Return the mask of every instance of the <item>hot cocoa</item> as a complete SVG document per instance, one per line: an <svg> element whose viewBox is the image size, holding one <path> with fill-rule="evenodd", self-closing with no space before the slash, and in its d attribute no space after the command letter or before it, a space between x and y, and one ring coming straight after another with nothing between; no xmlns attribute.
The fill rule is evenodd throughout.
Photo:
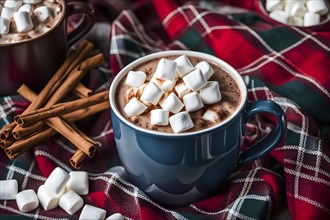
<svg viewBox="0 0 330 220"><path fill-rule="evenodd" d="M162 59L156 59L146 62L132 70L137 78L125 76L118 85L116 93L117 101L116 105L123 116L133 123L143 128L168 133L176 133L197 131L211 127L223 121L231 115L237 108L240 104L242 98L239 87L233 78L222 67L196 57L186 57L191 63L192 67L185 67L187 70L181 70L177 66L173 85L167 77L172 78L166 71L163 79L159 79L154 75L159 75L159 63L163 60L168 61L168 64L164 63L164 67L171 69L170 62L176 60L180 56L169 56ZM148 86L156 88L152 93L152 98L147 102L142 96ZM204 69L203 74L208 64L211 68L210 74L202 76L203 80L198 80L199 69ZM189 118L187 127L181 130L182 123L178 125L178 130L175 122ZM151 101L157 96L157 86L163 90L159 93L160 98L156 98L156 102ZM188 90L186 84L190 83L195 84L196 88L190 86ZM187 73L181 76L182 71ZM135 110L140 112L134 114ZM144 81L139 82L139 78ZM213 86L216 90L211 90ZM207 89L212 93L207 93ZM169 109L169 111L164 111L164 109ZM145 79L142 77L145 73ZM173 108L168 106L173 105ZM189 77L192 79L190 82Z"/></svg>
<svg viewBox="0 0 330 220"><path fill-rule="evenodd" d="M39 36L45 33L54 27L63 16L63 1L55 0L0 0L0 44L7 44L16 43L29 40Z"/></svg>

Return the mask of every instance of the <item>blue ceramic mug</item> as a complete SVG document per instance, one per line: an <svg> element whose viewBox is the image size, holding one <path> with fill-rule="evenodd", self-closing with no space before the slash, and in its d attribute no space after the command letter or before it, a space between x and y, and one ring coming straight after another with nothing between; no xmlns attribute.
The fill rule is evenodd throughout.
<svg viewBox="0 0 330 220"><path fill-rule="evenodd" d="M109 95L111 110L111 116L116 146L121 161L127 172L131 182L137 186L153 199L161 204L174 207L186 205L200 200L217 192L232 172L238 167L257 159L271 151L284 137L286 130L286 119L283 111L279 105L271 101L258 101L251 103L247 100L247 88L239 73L232 67L218 58L204 53L189 51L165 51L151 54L143 57L131 63L121 70L112 83ZM184 55L198 57L222 67L234 78L240 89L242 99L239 106L229 118L213 127L193 132L175 134L171 133L163 133L142 128L125 119L120 113L116 104L116 93L118 82L131 70L147 61L172 55ZM278 122L269 134L255 145L243 151L241 150L246 122L250 118L259 113L269 113L275 116Z"/></svg>

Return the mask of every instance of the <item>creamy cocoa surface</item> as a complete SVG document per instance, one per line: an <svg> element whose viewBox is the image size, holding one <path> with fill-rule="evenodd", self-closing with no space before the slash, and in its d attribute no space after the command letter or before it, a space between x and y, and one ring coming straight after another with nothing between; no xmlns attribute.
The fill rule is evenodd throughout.
<svg viewBox="0 0 330 220"><path fill-rule="evenodd" d="M21 33L18 32L13 17L10 20L10 26L9 33L5 34L0 34L0 44L7 44L16 43L29 40L39 36L45 33L54 27L63 15L63 7L60 0L43 0L39 3L35 4L31 4L32 7L31 18L34 26L33 29L27 32ZM51 16L47 20L43 22L39 22L37 18L33 15L33 10L41 6L47 6L51 12ZM0 0L0 5L3 6L6 0Z"/></svg>
<svg viewBox="0 0 330 220"><path fill-rule="evenodd" d="M214 74L208 81L218 81L222 97L221 101L210 105L205 105L202 109L189 113L194 123L194 127L184 132L188 132L197 131L211 127L223 121L231 115L237 108L240 104L241 100L241 96L239 88L235 80L222 68L206 60L200 58L187 56L194 66L201 61L205 61L209 63L214 70ZM126 77L123 77L116 88L116 105L121 114L128 120L140 127L156 131L168 133L174 133L170 125L164 126L158 126L150 124L150 111L153 109L162 108L158 105L154 106L153 105L145 112L141 115L137 116L127 117L123 109L132 97L128 92L131 87L125 84ZM146 62L132 70L137 71L144 71L147 75L146 82L149 82L156 69L159 59L154 59ZM202 119L202 114L208 109L212 109L218 113L220 120L216 122L211 122ZM176 59L179 56L169 56L164 58L172 60ZM178 78L177 83L183 79ZM175 89L172 91L177 95ZM171 112L169 116L173 115Z"/></svg>

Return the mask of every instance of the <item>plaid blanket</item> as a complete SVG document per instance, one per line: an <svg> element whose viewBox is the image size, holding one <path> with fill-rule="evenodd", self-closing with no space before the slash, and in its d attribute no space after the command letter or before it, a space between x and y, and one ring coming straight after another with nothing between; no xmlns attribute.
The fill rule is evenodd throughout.
<svg viewBox="0 0 330 220"><path fill-rule="evenodd" d="M90 184L90 193L83 197L85 202L107 210L107 215L118 212L122 213L126 219L270 219L277 215L278 211L287 206L291 219L330 219L330 91L329 65L330 61L330 25L326 25L323 29L316 31L305 28L290 27L269 21L262 16L256 0L247 1L231 0L200 2L172 0L130 1L91 0L97 15L97 25L87 37L103 50L109 58L109 67L92 70L84 80L85 84L91 88L100 90L109 88L113 76L129 63L140 57L153 52L174 49L200 51L214 55L234 66L243 77L248 88L248 97L250 101L267 99L275 101L283 108L288 120L288 130L285 140L268 155L245 166L231 175L219 194L186 207L171 209L161 206L153 201L140 190L129 182L118 158L114 143L109 112L107 111L78 123L79 127L95 140L102 144L95 157L86 159L81 169L89 172ZM30 151L14 160L10 160L0 151L0 179L18 179L19 190L31 188L36 190L57 165L68 171L72 170L68 162L75 149L68 141L58 135L48 141L36 146ZM41 207L29 213L21 213L14 201L0 201L0 219L28 218L43 219L78 219L80 212L70 217L60 208L45 212ZM274 124L273 120L265 115L259 115L247 123L247 132L243 147L249 147L270 131ZM0 97L0 127L12 121L13 116L21 112L28 106L28 102L18 95L15 96Z"/></svg>

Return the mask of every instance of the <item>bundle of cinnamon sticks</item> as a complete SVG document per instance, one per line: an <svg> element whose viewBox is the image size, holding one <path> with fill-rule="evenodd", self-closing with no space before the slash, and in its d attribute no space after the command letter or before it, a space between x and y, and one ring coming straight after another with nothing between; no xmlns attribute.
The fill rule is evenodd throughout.
<svg viewBox="0 0 330 220"><path fill-rule="evenodd" d="M79 130L74 122L85 118L110 108L108 97L108 91L99 92L94 94L94 92L80 83L81 78L91 69L103 65L106 61L101 53L89 57L90 52L94 49L94 45L90 42L83 40L75 48L71 48L64 62L53 76L44 87L39 94L35 94L29 87L23 84L17 91L22 97L31 102L23 113L14 117L14 121L4 126L0 132L0 146L10 159L14 159L34 146L47 140L58 132L74 145L77 149L70 161L72 167L79 169L85 157L93 157L98 147L98 143ZM63 101L71 91L78 98L71 101Z"/></svg>

